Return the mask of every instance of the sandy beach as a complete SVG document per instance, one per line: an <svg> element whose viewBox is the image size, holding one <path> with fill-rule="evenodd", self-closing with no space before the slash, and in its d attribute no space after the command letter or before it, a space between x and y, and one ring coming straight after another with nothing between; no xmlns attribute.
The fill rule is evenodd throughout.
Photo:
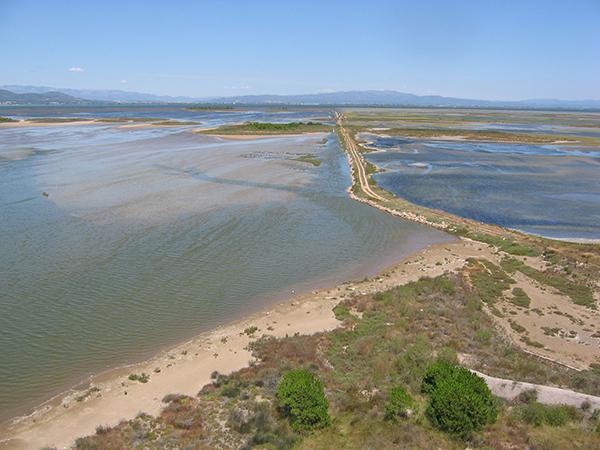
<svg viewBox="0 0 600 450"><path fill-rule="evenodd" d="M99 124L102 123L92 119L93 120L89 120L58 122L33 122L25 120L20 120L13 122L6 122L0 123L0 128L12 128L35 127L43 127L62 126L85 125Z"/></svg>

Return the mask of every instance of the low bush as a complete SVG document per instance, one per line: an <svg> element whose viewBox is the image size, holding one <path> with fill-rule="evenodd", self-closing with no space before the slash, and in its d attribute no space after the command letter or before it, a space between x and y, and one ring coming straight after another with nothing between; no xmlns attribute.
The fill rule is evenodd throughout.
<svg viewBox="0 0 600 450"><path fill-rule="evenodd" d="M521 288L515 287L512 291L513 297L511 301L517 306L524 308L529 308L531 300L525 291Z"/></svg>
<svg viewBox="0 0 600 450"><path fill-rule="evenodd" d="M477 431L487 424L495 422L498 412L496 401L488 387L483 379L465 368L453 365L447 362L439 361L431 366L427 371L422 384L422 391L430 393L430 401L426 413L433 425L441 430L457 436L463 439L468 439L473 432Z"/></svg>
<svg viewBox="0 0 600 450"><path fill-rule="evenodd" d="M289 417L292 427L298 429L313 429L322 428L330 424L330 418L328 412L328 402L325 396L323 386L319 379L314 375L306 370L298 369L286 373L282 378L277 388L276 395L281 410L285 415Z"/></svg>
<svg viewBox="0 0 600 450"><path fill-rule="evenodd" d="M565 405L545 405L536 401L532 401L515 409L514 413L519 420L536 427L543 425L548 425L554 427L563 426L570 422L580 421L581 417L581 413L574 407Z"/></svg>
<svg viewBox="0 0 600 450"><path fill-rule="evenodd" d="M389 399L386 408L386 412L385 416L387 420L395 421L400 418L404 418L408 416L410 412L410 410L414 408L414 402L410 395L406 391L402 386L396 386L390 392Z"/></svg>
<svg viewBox="0 0 600 450"><path fill-rule="evenodd" d="M138 381L141 383L146 383L150 380L150 375L149 375L144 372L140 373L142 374L130 374L127 378L131 381Z"/></svg>

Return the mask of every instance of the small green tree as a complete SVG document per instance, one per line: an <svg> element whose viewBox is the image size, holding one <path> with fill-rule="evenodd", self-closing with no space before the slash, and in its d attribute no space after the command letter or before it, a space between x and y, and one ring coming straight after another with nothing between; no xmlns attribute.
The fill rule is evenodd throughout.
<svg viewBox="0 0 600 450"><path fill-rule="evenodd" d="M430 392L430 401L426 413L433 425L442 430L464 439L469 438L473 432L478 431L486 424L495 422L498 410L496 402L484 379L465 368L445 363L435 363L436 366L427 371L423 386L426 392Z"/></svg>
<svg viewBox="0 0 600 450"><path fill-rule="evenodd" d="M413 408L414 404L413 400L403 387L399 386L393 388L390 392L389 400L386 406L386 412L385 416L387 420L395 421L399 418L407 417L409 410Z"/></svg>
<svg viewBox="0 0 600 450"><path fill-rule="evenodd" d="M330 418L328 412L328 402L324 394L324 389L322 384L316 376L306 370L301 369L290 371L283 376L277 388L276 395L280 408L284 414L289 417L292 427L296 429L304 429L308 430L313 429L322 428L330 424Z"/></svg>

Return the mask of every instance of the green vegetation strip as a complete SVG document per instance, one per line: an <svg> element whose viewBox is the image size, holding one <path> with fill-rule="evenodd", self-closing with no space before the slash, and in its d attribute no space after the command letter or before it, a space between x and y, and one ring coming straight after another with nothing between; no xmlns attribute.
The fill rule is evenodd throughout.
<svg viewBox="0 0 600 450"><path fill-rule="evenodd" d="M517 241L514 239L504 236L498 236L482 233L474 232L463 226L452 226L447 231L457 236L464 237L484 243L496 247L500 250L515 256L538 256L542 254L542 252L536 248Z"/></svg>
<svg viewBox="0 0 600 450"><path fill-rule="evenodd" d="M279 123L248 122L240 125L227 125L214 129L202 130L198 130L197 133L208 134L236 135L245 134L251 135L288 134L297 134L313 132L326 132L331 130L332 126L316 122L301 122Z"/></svg>
<svg viewBox="0 0 600 450"><path fill-rule="evenodd" d="M6 123L17 122L17 120L11 118L5 117L0 116L0 123Z"/></svg>
<svg viewBox="0 0 600 450"><path fill-rule="evenodd" d="M292 160L312 164L312 165L317 167L321 165L321 160L317 158L312 154L307 154L292 159Z"/></svg>
<svg viewBox="0 0 600 450"><path fill-rule="evenodd" d="M235 108L231 105L227 105L213 104L211 105L196 105L187 107L187 109L191 110L210 111L231 110Z"/></svg>
<svg viewBox="0 0 600 450"><path fill-rule="evenodd" d="M468 262L470 267L469 276L474 286L478 292L482 301L490 305L496 302L503 294L515 281L511 278L498 266L486 260L482 260L470 259Z"/></svg>
<svg viewBox="0 0 600 450"><path fill-rule="evenodd" d="M532 133L515 133L498 131L445 128L391 128L384 131L386 135L405 136L415 138L442 138L446 137L457 138L461 138L467 140L475 140L501 142L522 143L536 143L545 144L557 142L574 143L581 141L581 138L575 138L571 136L556 135ZM363 131L370 131L368 128Z"/></svg>

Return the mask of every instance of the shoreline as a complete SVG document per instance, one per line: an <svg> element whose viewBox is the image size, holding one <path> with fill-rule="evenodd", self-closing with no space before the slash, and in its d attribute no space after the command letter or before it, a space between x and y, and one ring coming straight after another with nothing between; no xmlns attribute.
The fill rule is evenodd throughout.
<svg viewBox="0 0 600 450"><path fill-rule="evenodd" d="M115 425L121 420L131 418L140 412L156 415L164 405L161 400L168 393L181 393L194 396L205 385L210 383L211 372L229 373L246 367L254 361L247 345L263 335L278 337L295 334L313 334L334 329L342 323L335 318L333 309L338 302L356 294L377 292L418 279L425 274L432 277L463 266L468 257L481 252L479 243L461 239L433 244L411 253L366 281L347 281L290 298L261 311L201 333L183 342L162 350L152 357L141 362L123 365L93 375L40 405L31 414L11 418L0 425L0 449L35 449L48 445L66 449L78 437L95 433L96 426ZM128 375L146 373L151 376L147 384L129 380ZM252 327L259 328L255 333L244 332ZM90 387L96 387L98 391L90 392ZM436 265L438 260L443 260L444 264Z"/></svg>

